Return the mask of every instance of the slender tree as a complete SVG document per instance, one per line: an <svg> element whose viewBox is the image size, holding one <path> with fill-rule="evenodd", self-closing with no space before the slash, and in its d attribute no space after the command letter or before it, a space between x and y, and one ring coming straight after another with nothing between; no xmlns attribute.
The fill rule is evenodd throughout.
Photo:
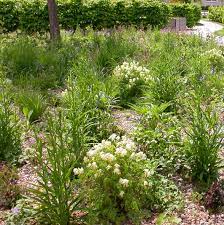
<svg viewBox="0 0 224 225"><path fill-rule="evenodd" d="M49 15L50 29L50 36L52 40L56 40L60 39L60 31L58 19L57 12L57 5L55 0L47 0L48 2L48 11Z"/></svg>

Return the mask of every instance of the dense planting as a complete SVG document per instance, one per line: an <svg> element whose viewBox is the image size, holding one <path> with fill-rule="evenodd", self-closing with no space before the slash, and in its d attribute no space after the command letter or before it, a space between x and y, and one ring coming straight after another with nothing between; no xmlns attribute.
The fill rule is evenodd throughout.
<svg viewBox="0 0 224 225"><path fill-rule="evenodd" d="M71 29L74 30L78 27L85 28L90 26L95 29L112 28L120 26L128 26L132 25L139 28L155 27L160 28L166 26L171 16L183 16L187 18L187 25L190 27L194 26L200 18L200 14L201 10L199 6L191 4L170 5L157 1L147 1L143 0L127 1L114 1L104 0L90 1L73 0L69 1L58 1L58 7L59 19L61 27L67 30ZM48 14L46 2L42 0L34 1L25 1L1 0L0 3L1 27L1 32L7 32L14 31L18 29L24 32L30 33L39 32L44 32L48 30Z"/></svg>
<svg viewBox="0 0 224 225"><path fill-rule="evenodd" d="M0 40L0 107L0 209L9 210L4 217L6 224L15 225L45 224L58 225L91 224L124 224L129 223L138 224L145 220L151 224L151 217L158 224L180 224L189 202L197 201L197 205L205 204L209 208L215 206L221 210L223 203L222 167L223 153L223 130L224 50L211 39L204 40L197 36L139 29L132 27L107 33L88 28L83 35L83 30L77 29L74 34L63 32L60 43L50 43L46 36L36 35L31 36L20 34L1 35ZM186 185L194 188L186 190Z"/></svg>
<svg viewBox="0 0 224 225"><path fill-rule="evenodd" d="M209 7L209 19L216 22L223 23L224 23L224 6L219 6L221 7Z"/></svg>

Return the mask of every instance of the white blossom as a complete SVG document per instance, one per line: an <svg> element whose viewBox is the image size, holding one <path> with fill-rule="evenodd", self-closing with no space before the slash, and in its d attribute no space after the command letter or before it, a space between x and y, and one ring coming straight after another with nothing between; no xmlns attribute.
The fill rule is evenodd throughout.
<svg viewBox="0 0 224 225"><path fill-rule="evenodd" d="M119 195L122 199L124 195L124 191L121 191L119 194Z"/></svg>
<svg viewBox="0 0 224 225"><path fill-rule="evenodd" d="M127 150L121 147L117 147L119 148L116 148L115 153L117 155L119 155L123 157L124 156L127 154Z"/></svg>
<svg viewBox="0 0 224 225"><path fill-rule="evenodd" d="M126 179L120 178L119 181L120 184L125 187L128 187L129 181L130 180Z"/></svg>
<svg viewBox="0 0 224 225"><path fill-rule="evenodd" d="M74 175L79 175L84 173L84 169L82 168L74 168L73 173L74 171Z"/></svg>

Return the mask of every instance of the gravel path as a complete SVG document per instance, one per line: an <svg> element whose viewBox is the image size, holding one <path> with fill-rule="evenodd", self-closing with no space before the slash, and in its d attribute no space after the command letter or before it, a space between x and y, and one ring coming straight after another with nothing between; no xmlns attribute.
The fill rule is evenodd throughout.
<svg viewBox="0 0 224 225"><path fill-rule="evenodd" d="M202 19L199 23L199 25L195 26L192 31L193 34L197 34L205 38L213 36L214 32L219 31L217 30L222 30L224 27L223 25L214 22L203 20ZM219 45L224 45L224 37L222 37L216 36L215 39Z"/></svg>

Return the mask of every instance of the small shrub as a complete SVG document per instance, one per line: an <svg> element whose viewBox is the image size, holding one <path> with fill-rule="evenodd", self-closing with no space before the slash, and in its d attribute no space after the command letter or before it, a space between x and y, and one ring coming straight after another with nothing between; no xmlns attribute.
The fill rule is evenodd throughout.
<svg viewBox="0 0 224 225"><path fill-rule="evenodd" d="M15 113L13 113L11 102L10 92L10 88L4 79L2 81L0 77L0 159L1 161L16 162L21 152L21 137L19 123L18 119Z"/></svg>
<svg viewBox="0 0 224 225"><path fill-rule="evenodd" d="M187 137L185 144L187 161L190 168L190 172L193 179L199 181L209 183L217 179L219 169L221 165L220 163L219 154L222 144L222 133L221 126L219 123L219 119L217 114L213 111L211 107L207 106L202 106L200 102L196 102L190 109L189 113L190 117L188 121L188 127L186 131Z"/></svg>
<svg viewBox="0 0 224 225"><path fill-rule="evenodd" d="M36 93L29 92L25 92L19 94L17 101L21 109L21 110L26 118L30 123L34 122L40 119L44 112L46 107L45 105L44 98L40 95Z"/></svg>
<svg viewBox="0 0 224 225"><path fill-rule="evenodd" d="M213 49L211 50L209 50L204 53L203 56L208 60L211 67L211 71L213 75L214 74L218 72L223 70L224 64L224 56L222 51L221 50Z"/></svg>
<svg viewBox="0 0 224 225"><path fill-rule="evenodd" d="M18 198L20 194L20 189L17 183L18 177L16 170L5 164L0 164L0 197L1 195L0 202L0 207L9 208L7 207L12 207Z"/></svg>
<svg viewBox="0 0 224 225"><path fill-rule="evenodd" d="M164 111L169 107L169 104L162 104L158 106L156 105L144 106L136 109L142 114L142 116L140 124L135 132L135 139L140 145L141 150L146 154L149 159L158 161L158 169L164 172L170 171L174 171L180 169L182 160L181 145L181 138L180 134L181 132L181 128L179 124L178 119L170 113Z"/></svg>
<svg viewBox="0 0 224 225"><path fill-rule="evenodd" d="M142 66L140 66L138 62L132 61L134 62L127 63L129 62L124 62L121 66L117 66L114 70L113 73L116 78L117 78L120 92L119 96L120 104L124 106L128 106L128 104L134 103L136 99L142 96L144 87L151 79L149 70L146 68Z"/></svg>
<svg viewBox="0 0 224 225"><path fill-rule="evenodd" d="M178 196L178 190L167 180L156 173L156 165L152 161L148 161L146 155L142 152L137 150L136 144L125 136L121 138L115 134L112 134L109 139L98 144L88 151L86 156L84 159L84 168L75 168L74 173L79 176L82 187L86 197L87 205L90 211L89 218L92 224L94 222L102 224L114 223L118 224L122 224L125 220L130 219L137 225L139 221L143 216L144 209L159 209L168 207L173 200Z"/></svg>
<svg viewBox="0 0 224 225"><path fill-rule="evenodd" d="M209 19L216 22L223 23L224 23L224 6L219 6L221 7L209 7L208 12L209 10Z"/></svg>

